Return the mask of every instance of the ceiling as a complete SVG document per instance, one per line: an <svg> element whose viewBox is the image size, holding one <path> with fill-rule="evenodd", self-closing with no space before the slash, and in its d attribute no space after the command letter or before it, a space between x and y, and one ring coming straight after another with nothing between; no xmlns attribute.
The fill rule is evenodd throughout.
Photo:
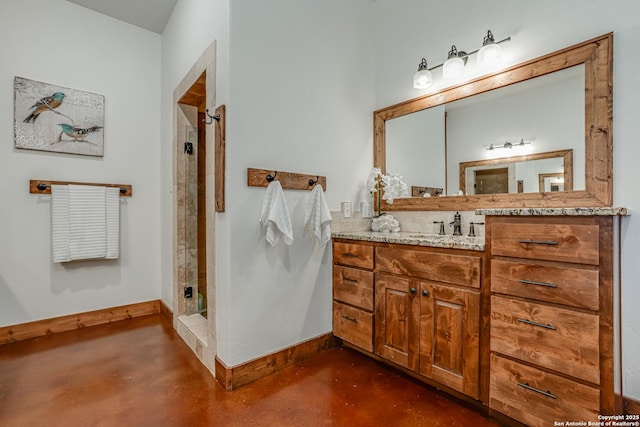
<svg viewBox="0 0 640 427"><path fill-rule="evenodd" d="M177 0L71 0L68 1L106 15L140 27L156 33L161 34L172 12Z"/></svg>

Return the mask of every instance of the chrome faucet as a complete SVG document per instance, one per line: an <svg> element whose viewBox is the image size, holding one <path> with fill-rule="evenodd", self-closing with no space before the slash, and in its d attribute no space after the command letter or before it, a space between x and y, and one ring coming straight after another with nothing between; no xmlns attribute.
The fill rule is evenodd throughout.
<svg viewBox="0 0 640 427"><path fill-rule="evenodd" d="M453 235L456 236L460 236L462 235L461 230L461 216L458 211L454 216L454 221L453 221L448 225L454 227Z"/></svg>
<svg viewBox="0 0 640 427"><path fill-rule="evenodd" d="M445 230L444 223L443 221L433 221L434 224L440 224L439 229L438 235L444 235L446 234Z"/></svg>
<svg viewBox="0 0 640 427"><path fill-rule="evenodd" d="M470 222L469 225L470 226L469 237L476 237L475 230L475 225L484 225L484 222Z"/></svg>

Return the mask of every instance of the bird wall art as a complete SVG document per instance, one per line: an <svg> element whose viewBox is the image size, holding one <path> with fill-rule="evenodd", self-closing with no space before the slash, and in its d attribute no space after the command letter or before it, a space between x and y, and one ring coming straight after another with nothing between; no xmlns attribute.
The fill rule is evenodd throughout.
<svg viewBox="0 0 640 427"><path fill-rule="evenodd" d="M66 123L59 124L62 130L58 138L58 142L62 141L62 136L64 134L72 139L77 142L80 141L85 141L87 137L91 135L92 133L97 132L102 129L102 126L94 126L87 128L82 128L76 127Z"/></svg>
<svg viewBox="0 0 640 427"><path fill-rule="evenodd" d="M14 77L14 136L15 148L48 151L95 156L103 156L104 142L104 96L74 89L57 86L20 77Z"/></svg>
<svg viewBox="0 0 640 427"><path fill-rule="evenodd" d="M53 111L53 109L58 108L62 103L64 99L65 94L61 92L55 92L53 95L42 98L39 100L30 108L31 112L23 121L25 123L34 123L41 113L48 111Z"/></svg>

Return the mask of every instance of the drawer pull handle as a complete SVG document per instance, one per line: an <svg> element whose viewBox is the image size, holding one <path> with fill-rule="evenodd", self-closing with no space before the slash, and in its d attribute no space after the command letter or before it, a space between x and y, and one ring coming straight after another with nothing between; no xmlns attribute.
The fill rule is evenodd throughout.
<svg viewBox="0 0 640 427"><path fill-rule="evenodd" d="M343 318L347 320L352 322L357 323L357 319L351 317L347 315L342 315L342 319Z"/></svg>
<svg viewBox="0 0 640 427"><path fill-rule="evenodd" d="M557 328L549 324L544 324L532 321L525 319L518 318L517 321L523 323L547 329L553 330L557 330Z"/></svg>
<svg viewBox="0 0 640 427"><path fill-rule="evenodd" d="M549 391L544 391L531 386L527 383L519 383L518 381L517 385L529 390L536 392L548 397L555 399L557 399L557 396L553 394Z"/></svg>
<svg viewBox="0 0 640 427"><path fill-rule="evenodd" d="M540 282L523 279L517 281L520 283L525 284L527 284L541 286L552 288L557 288L557 285L553 283L544 282Z"/></svg>
<svg viewBox="0 0 640 427"><path fill-rule="evenodd" d="M528 244L551 245L558 245L558 242L554 241L546 241L530 240L526 239L524 240L519 240L519 243Z"/></svg>
<svg viewBox="0 0 640 427"><path fill-rule="evenodd" d="M344 277L343 275L343 280L346 281L354 283L358 283L358 280L347 277Z"/></svg>
<svg viewBox="0 0 640 427"><path fill-rule="evenodd" d="M348 257L358 257L358 255L353 253L347 253L349 252L345 253L344 252L343 256Z"/></svg>
<svg viewBox="0 0 640 427"><path fill-rule="evenodd" d="M416 292L416 288L412 288L414 287L410 288L410 292L411 294L415 294Z"/></svg>

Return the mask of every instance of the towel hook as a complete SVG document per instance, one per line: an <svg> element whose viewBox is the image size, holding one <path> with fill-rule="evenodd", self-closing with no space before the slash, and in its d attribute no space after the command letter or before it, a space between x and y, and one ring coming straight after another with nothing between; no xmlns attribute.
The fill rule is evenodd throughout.
<svg viewBox="0 0 640 427"><path fill-rule="evenodd" d="M270 182L274 181L277 175L278 171L276 170L273 175L270 174L266 176L266 180L269 182Z"/></svg>
<svg viewBox="0 0 640 427"><path fill-rule="evenodd" d="M309 186L313 186L316 185L319 180L319 175L318 177L317 175L315 180L313 179L309 179L308 182Z"/></svg>
<svg viewBox="0 0 640 427"><path fill-rule="evenodd" d="M213 123L214 120L219 122L221 120L221 116L219 114L215 115L213 115L209 114L209 109L206 109L205 111L208 118L206 117L202 120L205 124L209 125L209 124ZM208 120L209 118L209 121L206 120Z"/></svg>

